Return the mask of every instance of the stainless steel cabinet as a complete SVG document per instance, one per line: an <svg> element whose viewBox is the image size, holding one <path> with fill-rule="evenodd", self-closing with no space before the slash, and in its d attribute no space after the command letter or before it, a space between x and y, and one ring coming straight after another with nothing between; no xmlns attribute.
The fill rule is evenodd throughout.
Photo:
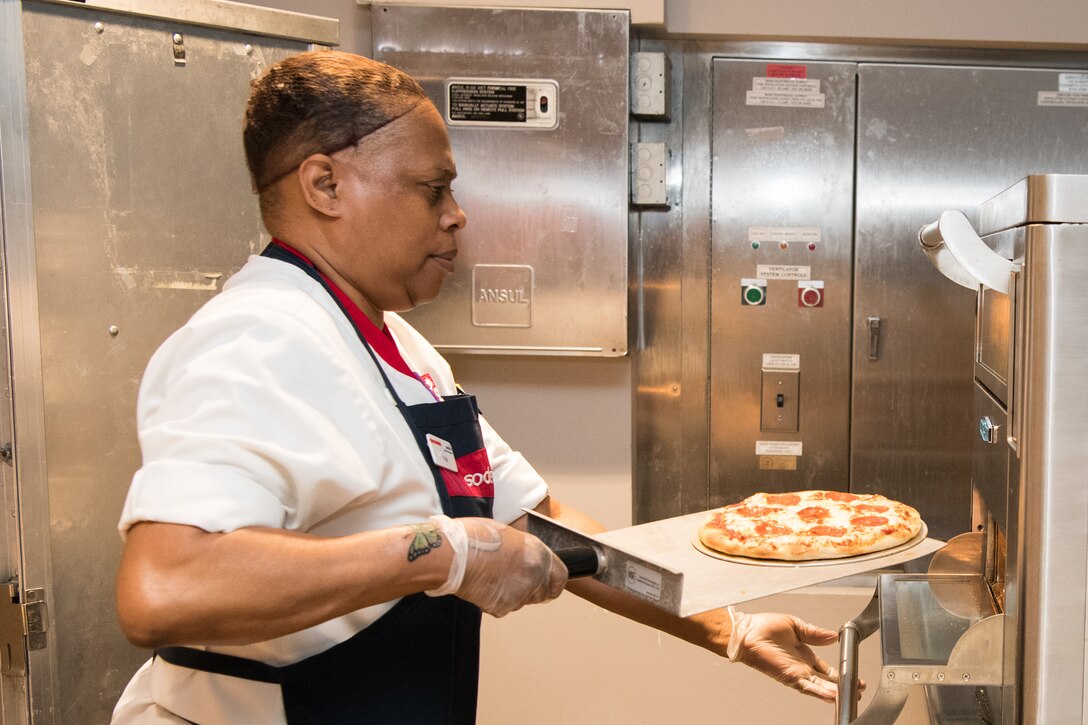
<svg viewBox="0 0 1088 725"><path fill-rule="evenodd" d="M115 621L113 585L121 544L115 528L128 485L140 461L134 425L137 387L150 353L261 246L262 230L242 154L240 130L249 81L268 64L317 42L336 43L337 22L243 6L227 10L218 3L187 2L174 10L139 1L111 4L0 3L0 178L5 296L5 391L9 393L0 442L10 455L0 466L4 487L2 579L12 583L3 610L2 722L106 723L122 687L148 654L127 644ZM27 636L17 631L23 613L30 621Z"/></svg>
<svg viewBox="0 0 1088 725"><path fill-rule="evenodd" d="M976 204L1029 173L1088 172L1088 108L1078 91L1088 79L1086 58L1071 54L1050 59L1022 55L1023 67L1010 67L1015 57L978 54L989 65L972 64L970 52L933 54L934 62L918 62L925 53L887 51L875 60L867 49L828 46L734 45L704 41L643 40L637 50L664 52L672 58L674 97L669 122L640 122L637 138L667 143L683 203L667 210L642 210L637 216L639 338L635 360L635 520L647 521L719 505L764 490L823 487L883 493L918 506L935 537L949 537L970 526L973 294L946 284L916 251L918 228L948 207L974 215ZM782 383L795 393L797 413L774 390ZM803 288L822 281L818 295Z"/></svg>

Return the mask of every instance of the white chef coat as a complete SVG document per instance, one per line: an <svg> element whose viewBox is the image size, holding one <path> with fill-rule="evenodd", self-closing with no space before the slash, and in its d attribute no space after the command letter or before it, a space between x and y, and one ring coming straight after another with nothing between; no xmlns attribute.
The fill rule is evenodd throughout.
<svg viewBox="0 0 1088 725"><path fill-rule="evenodd" d="M154 521L193 525L210 532L224 532L247 526L268 526L332 537L417 522L442 512L432 473L355 330L325 290L302 271L280 261L255 256L152 357L141 385L136 417L144 464L134 476L118 527L123 535L138 521ZM199 722L203 725L285 722L279 686L177 667L157 658L141 667L120 698L113 723ZM346 640L384 614L395 601L357 611L296 633L247 646L215 646L208 649L279 665L297 661ZM480 422L494 477L494 518L508 524L546 497L547 487L536 471L481 418ZM449 366L433 347L398 315L386 313L386 322L407 364L415 373L430 375L442 396L457 392ZM406 405L435 401L420 379L402 374L383 362L383 370Z"/></svg>

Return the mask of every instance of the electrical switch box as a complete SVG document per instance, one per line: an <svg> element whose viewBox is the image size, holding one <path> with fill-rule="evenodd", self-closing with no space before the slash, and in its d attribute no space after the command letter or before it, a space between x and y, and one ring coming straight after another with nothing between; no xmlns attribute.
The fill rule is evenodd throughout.
<svg viewBox="0 0 1088 725"><path fill-rule="evenodd" d="M644 52L632 53L630 79L631 77L630 106L632 114L643 119L669 120L671 64L666 53Z"/></svg>
<svg viewBox="0 0 1088 725"><path fill-rule="evenodd" d="M632 147L631 200L634 205L643 206L667 206L666 169L667 150L665 143L634 143Z"/></svg>
<svg viewBox="0 0 1088 725"><path fill-rule="evenodd" d="M799 432L799 371L773 370L762 370L761 432Z"/></svg>

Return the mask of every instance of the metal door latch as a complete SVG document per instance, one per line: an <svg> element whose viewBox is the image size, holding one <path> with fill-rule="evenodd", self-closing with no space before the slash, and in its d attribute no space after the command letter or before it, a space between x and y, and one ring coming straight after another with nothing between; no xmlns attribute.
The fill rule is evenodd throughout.
<svg viewBox="0 0 1088 725"><path fill-rule="evenodd" d="M171 38L172 42L174 64L180 66L186 64L187 58L184 35L181 33L173 33Z"/></svg>
<svg viewBox="0 0 1088 725"><path fill-rule="evenodd" d="M27 654L29 650L43 649L46 645L46 611L43 588L26 590L26 602L20 602L18 582L10 581L3 584L6 589L0 605L0 674L7 676L25 677L27 672Z"/></svg>

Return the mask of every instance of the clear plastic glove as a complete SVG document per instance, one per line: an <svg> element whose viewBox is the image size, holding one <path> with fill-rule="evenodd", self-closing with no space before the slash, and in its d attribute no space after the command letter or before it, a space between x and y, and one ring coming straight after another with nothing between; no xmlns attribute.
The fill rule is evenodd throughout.
<svg viewBox="0 0 1088 725"><path fill-rule="evenodd" d="M743 663L798 691L829 702L835 702L837 692L838 672L817 656L809 647L828 645L838 641L837 633L805 622L792 615L776 613L743 614L730 607L728 611L734 622L726 652L731 661Z"/></svg>
<svg viewBox="0 0 1088 725"><path fill-rule="evenodd" d="M559 597L567 581L566 568L554 553L537 538L490 519L469 517L452 519L445 516L433 516L429 519L440 528L454 554L448 578L442 587L424 592L431 596L455 595L480 607L484 612L500 617L525 605L547 601Z"/></svg>

